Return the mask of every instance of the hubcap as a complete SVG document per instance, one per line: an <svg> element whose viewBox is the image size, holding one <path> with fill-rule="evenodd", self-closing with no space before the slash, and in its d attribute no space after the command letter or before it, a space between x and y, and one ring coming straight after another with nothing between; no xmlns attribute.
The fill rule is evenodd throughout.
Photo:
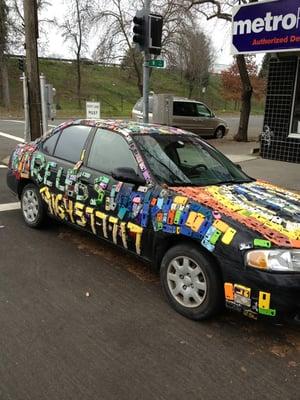
<svg viewBox="0 0 300 400"><path fill-rule="evenodd" d="M219 139L223 138L223 133L222 129L218 129L216 132L216 138L220 138Z"/></svg>
<svg viewBox="0 0 300 400"><path fill-rule="evenodd" d="M184 256L175 258L169 263L167 270L167 281L170 292L175 300L180 304L188 308L194 308L200 306L205 299L207 292L207 284L205 276L202 269L197 262L190 258Z"/></svg>
<svg viewBox="0 0 300 400"><path fill-rule="evenodd" d="M35 192L36 191L29 189L31 190L26 190L22 198L22 206L23 214L26 220L31 223L35 222L37 218L39 209L39 205L37 196Z"/></svg>

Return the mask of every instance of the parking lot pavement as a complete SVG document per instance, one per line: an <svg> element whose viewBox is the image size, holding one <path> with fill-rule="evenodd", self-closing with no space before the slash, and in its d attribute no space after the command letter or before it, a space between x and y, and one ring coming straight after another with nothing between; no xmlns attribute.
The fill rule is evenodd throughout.
<svg viewBox="0 0 300 400"><path fill-rule="evenodd" d="M252 399L257 396L268 399L297 399L298 391L300 356L299 330L289 326L278 327L250 321L233 314L225 314L205 323L198 323L187 320L171 310L162 297L157 276L134 258L88 236L55 223L45 230L37 231L28 229L23 223L19 211L0 212L0 250L1 254L0 275L0 308L1 322L0 329L1 351L0 374L0 397L4 399L130 399L228 399Z"/></svg>
<svg viewBox="0 0 300 400"><path fill-rule="evenodd" d="M0 168L0 205L6 203L15 202L17 201L15 196L6 188L6 177L7 169L5 168Z"/></svg>
<svg viewBox="0 0 300 400"><path fill-rule="evenodd" d="M251 400L255 398L296 400L299 396L300 329L291 325L278 326L252 321L233 313L226 312L210 321L199 323L188 320L173 311L164 300L157 275L135 258L114 247L85 234L54 222L42 230L33 230L26 227L22 220L20 210L0 211L0 338L1 350L0 373L0 399L26 400L73 399L114 399L167 399L184 400L236 399ZM5 183L6 168L0 168L0 205L13 203L17 200L9 192ZM7 147L14 147L16 143L0 139Z"/></svg>

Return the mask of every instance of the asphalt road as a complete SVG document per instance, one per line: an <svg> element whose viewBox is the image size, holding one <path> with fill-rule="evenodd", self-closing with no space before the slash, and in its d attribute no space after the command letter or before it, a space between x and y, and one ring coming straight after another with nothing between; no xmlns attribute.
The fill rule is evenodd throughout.
<svg viewBox="0 0 300 400"><path fill-rule="evenodd" d="M257 115L251 115L249 120L248 135L249 140L257 140L263 129L263 116ZM237 116L220 116L228 123L229 129L228 138L233 138L233 136L237 133L239 125L239 117Z"/></svg>
<svg viewBox="0 0 300 400"><path fill-rule="evenodd" d="M239 399L299 399L300 329L289 325L277 326L252 321L236 314L227 312L210 321L199 323L188 320L174 312L166 303L161 292L158 277L137 259L92 237L57 223L52 223L44 230L32 230L23 225L20 210L0 212L0 343L1 347L0 370L0 400L87 399L135 399L139 400L168 399L182 400ZM15 198L8 192L5 183L6 168L0 168L0 204L14 202ZM13 148L17 142L0 136L0 156L7 156L7 150ZM8 128L6 132L17 135L17 131ZM0 132L7 128L0 121Z"/></svg>

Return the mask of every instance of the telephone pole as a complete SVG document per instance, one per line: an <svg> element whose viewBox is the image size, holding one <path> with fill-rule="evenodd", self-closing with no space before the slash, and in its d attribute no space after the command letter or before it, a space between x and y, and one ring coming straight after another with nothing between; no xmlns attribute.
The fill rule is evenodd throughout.
<svg viewBox="0 0 300 400"><path fill-rule="evenodd" d="M34 140L42 136L41 115L41 106L40 85L39 76L38 53L37 49L38 27L37 4L36 0L23 0L24 13L25 33L26 63L28 86L29 119L30 126L31 140Z"/></svg>

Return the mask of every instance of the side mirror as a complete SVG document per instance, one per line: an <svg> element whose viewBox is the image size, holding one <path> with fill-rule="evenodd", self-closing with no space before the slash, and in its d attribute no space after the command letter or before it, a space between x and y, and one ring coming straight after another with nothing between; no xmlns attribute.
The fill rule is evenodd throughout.
<svg viewBox="0 0 300 400"><path fill-rule="evenodd" d="M238 169L242 171L242 166L241 165L236 163L235 165Z"/></svg>
<svg viewBox="0 0 300 400"><path fill-rule="evenodd" d="M144 178L142 178L135 172L133 168L121 167L120 168L116 168L112 173L112 177L116 180L127 183L130 183L138 185L145 185L146 182Z"/></svg>

